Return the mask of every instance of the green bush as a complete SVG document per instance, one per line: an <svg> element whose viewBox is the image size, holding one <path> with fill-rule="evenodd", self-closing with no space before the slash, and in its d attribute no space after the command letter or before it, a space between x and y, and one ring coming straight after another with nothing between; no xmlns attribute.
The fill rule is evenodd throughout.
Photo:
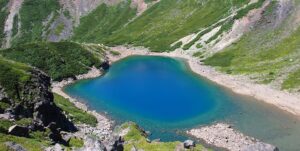
<svg viewBox="0 0 300 151"><path fill-rule="evenodd" d="M38 68L50 75L53 80L59 80L88 72L89 68L93 66L99 67L102 62L101 58L100 58L84 48L80 45L75 43L69 42L48 43L44 42L34 43L22 45L14 47L0 51L0 54L7 58L24 63L26 63L30 65Z"/></svg>

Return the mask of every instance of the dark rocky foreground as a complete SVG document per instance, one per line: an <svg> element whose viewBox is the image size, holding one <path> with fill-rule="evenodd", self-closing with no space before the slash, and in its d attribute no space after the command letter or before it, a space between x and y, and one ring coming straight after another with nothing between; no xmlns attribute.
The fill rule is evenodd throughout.
<svg viewBox="0 0 300 151"><path fill-rule="evenodd" d="M0 85L0 102L5 102L9 106L1 111L1 119L5 119L13 121L18 120L25 118L32 119L32 121L29 125L25 126L16 125L9 127L8 133L12 135L27 137L29 136L29 131L43 131L48 127L51 131L49 137L55 142L61 142L62 140L59 135L59 131L75 132L77 129L72 122L69 121L63 113L61 109L57 107L53 101L53 95L50 91L51 81L50 77L44 73L35 69L30 72L31 76L30 79L23 85L17 88L17 97L11 97L6 93L4 88Z"/></svg>

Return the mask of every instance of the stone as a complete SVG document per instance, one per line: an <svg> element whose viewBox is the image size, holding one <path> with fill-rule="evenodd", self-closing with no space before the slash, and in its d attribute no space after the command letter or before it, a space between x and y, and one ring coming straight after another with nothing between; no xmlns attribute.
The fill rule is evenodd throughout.
<svg viewBox="0 0 300 151"><path fill-rule="evenodd" d="M152 140L152 142L160 142L160 139L159 138L157 139Z"/></svg>
<svg viewBox="0 0 300 151"><path fill-rule="evenodd" d="M151 143L151 140L147 138L146 141L149 143Z"/></svg>
<svg viewBox="0 0 300 151"><path fill-rule="evenodd" d="M123 145L125 141L124 140L122 137L119 137L114 143L112 150L113 151L123 151L124 150L124 146Z"/></svg>
<svg viewBox="0 0 300 151"><path fill-rule="evenodd" d="M101 69L106 70L108 70L110 67L109 61L107 60L105 60L101 65Z"/></svg>
<svg viewBox="0 0 300 151"><path fill-rule="evenodd" d="M103 143L97 139L93 137L86 137L84 140L84 147L78 150L81 151L107 151L107 150Z"/></svg>
<svg viewBox="0 0 300 151"><path fill-rule="evenodd" d="M62 138L68 145L71 139L72 137L73 139L73 136L69 134L65 135L63 135Z"/></svg>
<svg viewBox="0 0 300 151"><path fill-rule="evenodd" d="M26 149L22 146L18 144L17 144L14 142L6 142L5 144L10 151L26 151Z"/></svg>
<svg viewBox="0 0 300 151"><path fill-rule="evenodd" d="M53 146L49 147L44 150L46 151L64 151L64 150L60 144L56 144Z"/></svg>
<svg viewBox="0 0 300 151"><path fill-rule="evenodd" d="M152 135L151 134L151 132L149 131L145 131L145 134L148 136Z"/></svg>
<svg viewBox="0 0 300 151"><path fill-rule="evenodd" d="M280 150L276 147L272 145L260 142L257 142L257 143L250 145L249 146L242 149L241 151L278 151Z"/></svg>
<svg viewBox="0 0 300 151"><path fill-rule="evenodd" d="M184 143L184 148L189 149L190 149L196 146L195 142L191 140L188 140L184 141L183 145Z"/></svg>
<svg viewBox="0 0 300 151"><path fill-rule="evenodd" d="M273 146L260 141L252 137L244 135L244 134L234 129L229 125L225 123L216 123L216 124L209 126L202 127L197 129L193 129L187 132L188 134L200 139L204 140L207 143L215 146L218 147L227 149L231 151L274 151L273 150L277 151L276 148L270 146ZM259 150L259 148L262 148L262 150Z"/></svg>
<svg viewBox="0 0 300 151"><path fill-rule="evenodd" d="M29 135L29 129L26 127L15 125L14 125L10 127L8 131L8 133L12 135L24 137L28 137Z"/></svg>
<svg viewBox="0 0 300 151"><path fill-rule="evenodd" d="M45 128L42 123L40 123L36 121L35 121L30 125L27 127L32 131L45 131Z"/></svg>

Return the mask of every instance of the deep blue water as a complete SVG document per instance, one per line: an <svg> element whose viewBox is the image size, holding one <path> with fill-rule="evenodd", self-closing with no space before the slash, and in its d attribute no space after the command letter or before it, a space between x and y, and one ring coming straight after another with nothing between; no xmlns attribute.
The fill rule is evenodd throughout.
<svg viewBox="0 0 300 151"><path fill-rule="evenodd" d="M256 137L265 141L276 145L285 150L296 150L300 148L300 144L294 141L300 138L300 124L298 119L288 114L278 110L272 106L262 103L251 98L234 94L228 90L213 83L193 73L182 60L173 59L164 57L144 56L132 56L115 63L104 76L94 79L80 81L72 85L66 87L65 91L72 96L86 102L91 108L101 112L107 112L110 117L118 122L132 121L136 122L144 128L152 132L151 138L160 138L163 140L182 140L187 137L181 133L185 130L195 127L221 121L233 124L237 129L251 136Z"/></svg>

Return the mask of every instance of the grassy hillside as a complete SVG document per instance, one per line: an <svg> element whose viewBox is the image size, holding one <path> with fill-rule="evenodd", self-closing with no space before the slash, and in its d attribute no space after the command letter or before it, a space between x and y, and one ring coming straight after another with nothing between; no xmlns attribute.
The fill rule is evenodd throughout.
<svg viewBox="0 0 300 151"><path fill-rule="evenodd" d="M20 15L21 28L19 37L14 38L12 42L13 45L22 44L29 42L37 41L41 41L42 39L42 35L43 31L45 31L47 27L47 25L43 25L43 23L47 21L48 17L53 13L53 15L55 15L57 10L61 8L60 7L58 1L58 0L24 0L24 1L21 8L19 13Z"/></svg>
<svg viewBox="0 0 300 151"><path fill-rule="evenodd" d="M26 44L14 47L0 51L0 54L7 58L24 63L26 63L30 65L38 68L50 75L53 80L61 80L68 77L73 77L76 75L86 73L90 67L94 66L98 67L101 65L103 57L98 54L93 53L79 44L70 42L49 43L43 42L39 42L41 43L36 43Z"/></svg>
<svg viewBox="0 0 300 151"><path fill-rule="evenodd" d="M77 41L92 42L96 43L101 41L114 32L118 29L122 28L131 19L136 15L136 9L134 9L130 7L130 3L126 1L114 6L108 6L105 4L100 5L98 8L93 11L88 15L81 18L80 23L80 24L75 30L73 39Z"/></svg>
<svg viewBox="0 0 300 151"><path fill-rule="evenodd" d="M26 65L21 63L13 62L15 61L8 60L0 56L0 86L4 88L8 96L16 100L17 101L21 101L20 95L22 95L22 93L21 92L25 84L30 81L31 75L31 73L30 73L32 69ZM0 108L1 108L6 105L4 104L7 102L0 102L1 103Z"/></svg>
<svg viewBox="0 0 300 151"><path fill-rule="evenodd" d="M290 26L293 22L293 18L290 17L281 24L281 25L274 28L274 26L269 26L263 22L271 22L265 20L249 33L243 36L240 40L224 50L205 60L206 64L218 67L220 70L230 74L246 74L261 83L280 83L282 89L296 89L300 90L299 74L300 66L299 68L300 59L299 61L300 53L300 28L296 29ZM269 7L264 14L264 18L271 18L277 6L274 1L274 4L269 6Z"/></svg>
<svg viewBox="0 0 300 151"><path fill-rule="evenodd" d="M157 51L163 51L170 50L170 45L181 38L192 33L198 32L199 30L209 26L219 20L230 14L230 10L241 6L248 3L250 0L226 0L222 1L216 0L212 0L208 1L204 0L188 0L190 1L180 0L176 1L170 0L162 0L150 8L140 16L127 24L123 28L124 22L128 18L120 18L120 14L116 13L109 13L100 20L100 24L94 27L92 19L98 20L106 9L108 7L101 6L97 10L102 13L92 13L82 19L84 23L87 19L91 20L88 24L92 26L86 26L83 24L76 29L75 39L81 41L89 41L108 44L109 45L130 44L148 47L152 50ZM109 20L114 20L110 26L105 25ZM82 32L77 31L87 31L88 29L91 31L87 33L88 37ZM113 10L118 7L109 7L108 10Z"/></svg>

